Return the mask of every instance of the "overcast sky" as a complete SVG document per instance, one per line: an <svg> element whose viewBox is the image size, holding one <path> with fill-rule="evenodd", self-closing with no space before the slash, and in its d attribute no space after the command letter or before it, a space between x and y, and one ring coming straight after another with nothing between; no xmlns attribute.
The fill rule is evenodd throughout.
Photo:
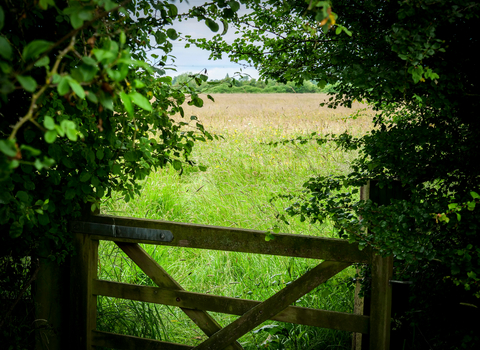
<svg viewBox="0 0 480 350"><path fill-rule="evenodd" d="M231 78L235 73L241 71L248 74L253 78L258 78L258 72L252 68L245 68L238 64L229 61L226 56L221 60L208 60L209 52L199 49L194 46L185 49L185 42L177 40L173 42L173 51L169 54L176 57L175 64L177 72L171 71L166 71L169 76L175 76L185 72L197 73L206 68L209 79L223 79L228 73ZM194 38L210 38L215 34L206 26L204 22L199 22L195 19L190 20L174 24L174 28L184 36L190 35ZM172 1L177 7L179 13L184 13L189 7L196 6L203 4L206 0L189 0L187 5L187 2ZM234 31L230 29L224 37L226 40L231 41L235 38ZM220 33L223 29L223 26L220 22ZM168 64L172 64L172 60L169 60ZM153 50L152 53L157 53Z"/></svg>

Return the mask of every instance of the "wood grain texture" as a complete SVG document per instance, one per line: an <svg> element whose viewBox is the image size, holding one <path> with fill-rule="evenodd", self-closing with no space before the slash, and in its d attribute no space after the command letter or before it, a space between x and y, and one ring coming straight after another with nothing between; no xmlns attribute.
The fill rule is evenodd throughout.
<svg viewBox="0 0 480 350"><path fill-rule="evenodd" d="M265 241L266 232L262 231L181 223L123 217L117 217L102 215L90 217L89 221L104 224L146 228L171 231L174 239L170 242L165 242L153 240L100 236L92 235L92 239L103 240L110 240L118 242L155 244L160 245L240 252L321 259L325 260L366 263L371 263L371 254L368 248L360 251L357 244L350 244L347 240L288 234L273 234L274 240ZM75 232L84 233L81 228L72 223L72 228Z"/></svg>

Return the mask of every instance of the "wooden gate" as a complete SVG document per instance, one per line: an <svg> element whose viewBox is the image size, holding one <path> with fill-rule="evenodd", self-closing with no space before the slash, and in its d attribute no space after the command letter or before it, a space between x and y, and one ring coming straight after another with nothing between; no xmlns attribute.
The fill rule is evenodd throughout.
<svg viewBox="0 0 480 350"><path fill-rule="evenodd" d="M265 241L266 232L250 230L98 215L89 217L87 221L72 222L77 252L73 265L71 290L75 293L72 310L75 314L72 341L79 349L92 349L95 345L118 349L243 349L236 340L265 321L272 320L367 334L371 350L388 350L390 333L391 293L389 282L392 271L392 258L383 258L366 249L361 252L356 244L350 244L345 240L286 234L274 234L274 240ZM263 254L318 259L325 260L317 266L263 302L197 293L185 291L169 274L140 247L138 243ZM179 307L209 338L195 347L185 345L97 331L96 326L97 295L155 303ZM358 263L372 264L372 280L371 307L369 316L290 306L295 301L352 264ZM97 279L98 246L99 240L114 241L158 287L151 287L101 280ZM237 320L223 328L206 311L240 315Z"/></svg>

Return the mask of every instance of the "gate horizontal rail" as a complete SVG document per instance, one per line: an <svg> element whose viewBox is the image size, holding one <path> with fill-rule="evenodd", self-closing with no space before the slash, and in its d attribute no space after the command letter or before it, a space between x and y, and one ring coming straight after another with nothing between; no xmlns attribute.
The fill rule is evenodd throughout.
<svg viewBox="0 0 480 350"><path fill-rule="evenodd" d="M94 280L93 285L93 293L98 295L154 303L171 306L237 315L242 315L252 308L260 304L262 302L253 300L220 296L176 290L166 290L161 288L98 280ZM270 319L283 322L340 330L367 334L369 327L369 317L347 313L322 310L293 306L289 306L278 314Z"/></svg>
<svg viewBox="0 0 480 350"><path fill-rule="evenodd" d="M371 263L371 251L367 248L361 251L356 243L350 244L346 240L291 234L272 234L276 239L265 241L266 232L262 231L172 222L124 217L117 217L101 215L91 217L88 222L76 221L71 224L72 232L90 234L93 240L107 240L119 242L141 243L203 249L252 253L326 260L365 263ZM113 227L120 227L143 228L147 230L135 236L134 234L127 237L120 235L115 235ZM156 232L163 231L173 234L173 239L167 242ZM92 231L92 223L105 225L103 230L97 226L97 231ZM147 235L148 230L152 232L151 236Z"/></svg>
<svg viewBox="0 0 480 350"><path fill-rule="evenodd" d="M76 235L77 259L72 277L78 292L78 339L79 349L90 349L96 346L103 346L118 349L194 349L198 350L215 349L243 349L236 340L266 320L273 320L366 334L370 336L370 349L387 350L389 341L391 300L391 289L388 282L391 277L392 259L378 256L368 249L360 251L356 244L349 244L346 240L287 234L273 234L274 240L265 241L266 231L261 231L111 216L99 215L90 217L85 221L71 222L71 229ZM139 243L181 247L230 251L318 259L325 260L264 302L185 291L169 274L140 247ZM195 347L185 345L97 331L96 326L96 308L98 295L148 302L180 307L209 338ZM372 263L372 291L370 316L345 313L291 306L292 303L353 263ZM151 287L101 280L97 279L98 240L114 241L152 280L159 287ZM223 329L206 311L226 313L241 316Z"/></svg>

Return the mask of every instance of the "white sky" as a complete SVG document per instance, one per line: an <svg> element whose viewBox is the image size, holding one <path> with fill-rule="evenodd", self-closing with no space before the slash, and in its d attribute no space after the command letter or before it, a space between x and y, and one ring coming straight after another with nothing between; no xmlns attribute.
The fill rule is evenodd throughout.
<svg viewBox="0 0 480 350"><path fill-rule="evenodd" d="M253 78L258 79L258 72L253 68L245 68L241 65L230 61L226 56L221 60L208 60L209 52L204 50L199 49L193 45L186 49L184 47L186 43L177 39L173 42L173 51L169 54L176 57L175 60L176 71L167 70L167 75L174 76L187 72L197 73L206 68L209 79L223 79L228 73L231 78L236 72L240 72L248 74ZM194 19L174 24L174 28L183 35L190 35L194 38L209 38L218 33L213 33L203 22L199 22ZM205 0L188 0L188 5L186 2L172 1L177 7L179 14L186 12L187 8L205 3ZM231 27L224 37L227 41L232 41L235 37L234 31ZM220 27L219 32L223 31L223 27L222 23L218 23ZM167 61L167 67L171 67L172 60ZM153 50L152 53L157 53Z"/></svg>

